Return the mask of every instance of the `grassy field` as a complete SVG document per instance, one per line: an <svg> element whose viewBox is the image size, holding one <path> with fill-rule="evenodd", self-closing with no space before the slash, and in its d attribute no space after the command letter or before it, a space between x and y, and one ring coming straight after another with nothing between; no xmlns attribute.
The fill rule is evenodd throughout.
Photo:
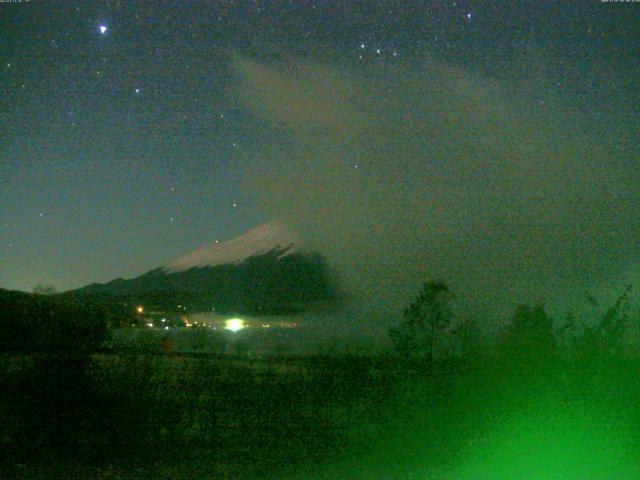
<svg viewBox="0 0 640 480"><path fill-rule="evenodd" d="M562 360L527 367L494 359L462 364L443 363L426 368L410 368L391 357L326 356L249 358L213 355L101 354L86 356L13 354L0 357L2 391L0 411L2 478L469 478L637 478L640 385L637 380L640 369L635 362L612 365L579 365ZM539 476L556 471L560 476Z"/></svg>
<svg viewBox="0 0 640 480"><path fill-rule="evenodd" d="M79 465L86 469L92 466L115 472L133 465L187 465L191 467L224 468L247 473L257 468L267 477L282 469L301 463L322 463L341 450L347 438L344 434L353 418L350 413L354 403L380 408L392 392L382 392L390 383L374 377L377 371L371 359L335 359L274 357L260 360L212 355L104 354L86 356L13 354L0 358L2 388L0 421L3 465L34 475L34 465Z"/></svg>

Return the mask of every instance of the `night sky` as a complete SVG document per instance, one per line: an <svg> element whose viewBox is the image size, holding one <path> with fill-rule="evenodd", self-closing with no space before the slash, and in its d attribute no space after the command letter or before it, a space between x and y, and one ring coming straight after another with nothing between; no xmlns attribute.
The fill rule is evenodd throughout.
<svg viewBox="0 0 640 480"><path fill-rule="evenodd" d="M293 1L51 2L33 0L0 4L0 106L0 288L29 290L41 282L63 290L94 282L138 275L214 240L226 241L261 223L274 219L289 224L326 256L356 292L413 292L418 281L433 276L449 279L456 289L485 299L487 292L516 301L550 295L563 289L575 291L628 281L640 267L640 156L638 152L640 57L640 3L562 2Z"/></svg>

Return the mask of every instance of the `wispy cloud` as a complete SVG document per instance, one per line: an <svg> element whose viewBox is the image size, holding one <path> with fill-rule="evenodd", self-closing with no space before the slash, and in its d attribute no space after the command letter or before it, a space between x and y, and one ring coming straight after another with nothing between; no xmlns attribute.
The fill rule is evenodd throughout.
<svg viewBox="0 0 640 480"><path fill-rule="evenodd" d="M550 97L543 104L529 95L528 86L544 81L538 77L522 79L521 85L508 84L428 58L418 66L358 69L308 63L263 65L241 56L234 59L239 82L235 92L250 111L264 122L263 141L247 161L245 188L269 215L298 229L306 240L327 255L355 297L396 309L410 298L421 280L434 277L448 280L462 303L489 308L538 299L562 301L619 273L637 260L640 253L640 187L639 156L622 158L615 152L630 152L613 138L581 133L586 120L566 106L561 99Z"/></svg>

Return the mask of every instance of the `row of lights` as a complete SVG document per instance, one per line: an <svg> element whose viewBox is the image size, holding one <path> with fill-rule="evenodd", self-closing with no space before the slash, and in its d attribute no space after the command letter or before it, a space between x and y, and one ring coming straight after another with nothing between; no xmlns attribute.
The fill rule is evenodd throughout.
<svg viewBox="0 0 640 480"><path fill-rule="evenodd" d="M144 313L144 307L141 305L136 307L136 312L142 314L140 313ZM177 305L177 308L186 311L187 309L187 307L181 305ZM213 308L212 311L214 310Z"/></svg>
<svg viewBox="0 0 640 480"><path fill-rule="evenodd" d="M243 329L248 327L243 319L239 318L233 318L226 320L224 329L236 332ZM144 313L144 307L139 305L136 309L137 313L141 314ZM190 327L193 325L198 326L198 322L191 323L185 320L186 327ZM296 323L287 323L283 326L291 328L296 326ZM271 325L267 323L263 323L261 328L271 328ZM153 327L153 323L148 321L147 326L151 328ZM186 307L180 306L182 305L177 305L178 309L182 309L186 310ZM166 318L162 318L160 322L164 323L166 322ZM163 329L167 330L170 328L166 325ZM215 330L217 327L211 327Z"/></svg>

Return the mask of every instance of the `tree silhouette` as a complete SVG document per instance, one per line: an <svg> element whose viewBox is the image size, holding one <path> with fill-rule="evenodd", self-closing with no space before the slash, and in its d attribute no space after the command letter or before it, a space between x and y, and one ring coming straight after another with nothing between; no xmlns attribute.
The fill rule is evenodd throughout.
<svg viewBox="0 0 640 480"><path fill-rule="evenodd" d="M445 283L441 282L430 281L425 282L415 301L404 310L404 321L396 328L390 330L391 338L397 351L409 359L417 360L425 357L429 362L433 362L438 333L448 327L451 321L451 312L448 305L449 291Z"/></svg>
<svg viewBox="0 0 640 480"><path fill-rule="evenodd" d="M553 318L549 316L545 310L544 305L540 303L533 306L526 304L517 307L507 326L504 339L504 352L513 357L531 360L541 360L550 358L556 350L556 339L553 328Z"/></svg>
<svg viewBox="0 0 640 480"><path fill-rule="evenodd" d="M612 306L598 315L598 319L593 325L585 325L581 336L575 340L576 353L584 359L594 359L602 357L621 355L623 351L625 337L633 319L630 296L632 289L631 285L628 285ZM594 309L600 308L597 300L587 293L587 299Z"/></svg>

